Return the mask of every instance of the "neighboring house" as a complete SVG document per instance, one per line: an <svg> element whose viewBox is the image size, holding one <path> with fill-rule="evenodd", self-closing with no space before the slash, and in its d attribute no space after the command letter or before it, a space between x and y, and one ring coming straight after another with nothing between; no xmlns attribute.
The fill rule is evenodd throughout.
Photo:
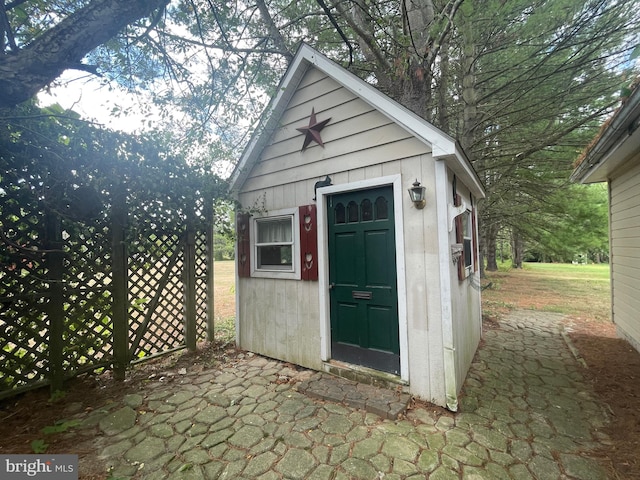
<svg viewBox="0 0 640 480"><path fill-rule="evenodd" d="M618 334L629 341L640 352L640 127L640 86L638 86L604 126L582 157L571 177L573 181L584 183L607 182L609 191L609 211L612 318L617 327Z"/></svg>
<svg viewBox="0 0 640 480"><path fill-rule="evenodd" d="M320 371L338 372L350 378L366 378L398 384L420 398L456 410L458 394L481 337L481 306L476 227L478 200L485 196L482 184L461 149L453 139L305 44L299 49L232 176L232 192L241 205L238 215L236 343L244 349ZM408 191L418 180L417 193L424 188L426 202L412 202Z"/></svg>

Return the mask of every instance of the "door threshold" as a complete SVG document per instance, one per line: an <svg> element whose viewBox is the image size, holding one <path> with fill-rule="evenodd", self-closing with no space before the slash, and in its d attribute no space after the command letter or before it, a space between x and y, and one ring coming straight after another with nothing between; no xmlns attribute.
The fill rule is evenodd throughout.
<svg viewBox="0 0 640 480"><path fill-rule="evenodd" d="M399 387L404 391L404 387L409 385L408 381L403 380L400 376L358 365L351 364L335 360L323 361L323 371L330 374L360 383L390 389L395 389Z"/></svg>

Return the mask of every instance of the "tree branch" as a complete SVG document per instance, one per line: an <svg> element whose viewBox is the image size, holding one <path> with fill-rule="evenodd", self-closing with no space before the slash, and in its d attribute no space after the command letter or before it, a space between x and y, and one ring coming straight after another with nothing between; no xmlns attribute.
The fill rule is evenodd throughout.
<svg viewBox="0 0 640 480"><path fill-rule="evenodd" d="M264 0L256 0L256 4L262 17L266 24L269 36L274 42L276 46L284 52L287 52L286 58L290 62L293 58L293 54L289 50L283 37L270 14Z"/></svg>
<svg viewBox="0 0 640 480"><path fill-rule="evenodd" d="M6 36L9 46L11 50L16 51L17 47L10 23L7 16L7 8L2 0L0 4L0 53L4 53L4 36Z"/></svg>
<svg viewBox="0 0 640 480"><path fill-rule="evenodd" d="M0 108L14 106L32 97L40 90L50 83L72 64L79 64L84 56L98 46L112 38L126 26L158 9L164 9L170 0L94 0L39 36L26 47L12 54L0 57Z"/></svg>
<svg viewBox="0 0 640 480"><path fill-rule="evenodd" d="M361 48L363 47L362 43L364 43L363 51L369 51L369 61L374 60L382 67L378 71L379 74L384 70L385 74L390 70L392 66L388 60L378 47L373 36L369 32L365 31L352 15L345 9L342 2L333 2L333 7L344 17L348 24L354 31L362 41ZM357 4L357 8L363 9L363 5Z"/></svg>

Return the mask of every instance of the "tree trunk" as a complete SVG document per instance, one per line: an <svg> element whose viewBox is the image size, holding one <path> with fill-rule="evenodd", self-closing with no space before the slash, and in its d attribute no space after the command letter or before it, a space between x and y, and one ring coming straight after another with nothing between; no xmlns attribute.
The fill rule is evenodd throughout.
<svg viewBox="0 0 640 480"><path fill-rule="evenodd" d="M498 230L495 226L491 226L486 229L485 238L485 247L487 264L486 269L488 271L497 271L498 269L496 253L497 237Z"/></svg>
<svg viewBox="0 0 640 480"><path fill-rule="evenodd" d="M475 142L475 134L478 122L478 95L476 69L477 51L475 28L473 21L464 14L458 17L460 33L462 44L462 56L461 60L462 72L462 92L463 108L462 123L460 126L460 135L459 140L462 147L469 156L472 152L471 149ZM469 157L472 162L477 159Z"/></svg>
<svg viewBox="0 0 640 480"><path fill-rule="evenodd" d="M480 278L485 278L486 274L485 269L486 245L486 240L480 217L478 219L478 231L479 253L479 260L480 274Z"/></svg>
<svg viewBox="0 0 640 480"><path fill-rule="evenodd" d="M524 249L524 242L520 234L515 230L512 235L512 247L513 255L512 266L515 268L520 269L522 268Z"/></svg>
<svg viewBox="0 0 640 480"><path fill-rule="evenodd" d="M126 26L158 9L164 8L170 0L94 0L85 7L78 10L44 33L23 49L6 54L0 53L0 108L12 107L31 98L68 69L77 69L95 71L96 66L92 68L80 63L86 54L113 37Z"/></svg>
<svg viewBox="0 0 640 480"><path fill-rule="evenodd" d="M450 89L449 81L450 77L449 58L449 54L448 52L449 46L446 38L441 49L440 68L440 81L436 92L437 98L437 115L439 127L441 129L447 133L452 133L449 119Z"/></svg>

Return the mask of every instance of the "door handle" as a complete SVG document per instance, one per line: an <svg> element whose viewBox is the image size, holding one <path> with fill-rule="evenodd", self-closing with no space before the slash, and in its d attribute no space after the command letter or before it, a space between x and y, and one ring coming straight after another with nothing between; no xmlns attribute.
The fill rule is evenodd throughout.
<svg viewBox="0 0 640 480"><path fill-rule="evenodd" d="M335 283L333 282L332 281L329 285L329 290L331 290L335 287Z"/></svg>

